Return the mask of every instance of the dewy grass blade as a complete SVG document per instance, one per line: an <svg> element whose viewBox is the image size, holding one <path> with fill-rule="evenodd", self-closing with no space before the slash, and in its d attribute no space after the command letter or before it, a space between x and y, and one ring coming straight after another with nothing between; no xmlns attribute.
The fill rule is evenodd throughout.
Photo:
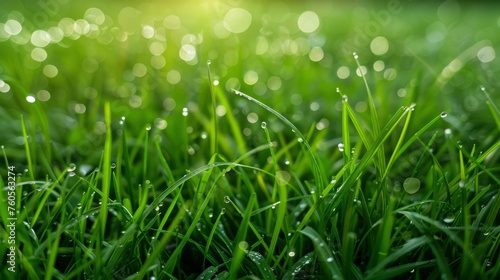
<svg viewBox="0 0 500 280"><path fill-rule="evenodd" d="M344 159L344 163L346 164L351 160L351 156L350 137L349 124L348 103L347 96L342 96L342 143L339 143L338 146L339 151L343 154ZM337 88L337 93L341 94L340 90L341 89Z"/></svg>
<svg viewBox="0 0 500 280"><path fill-rule="evenodd" d="M222 208L221 211L217 217L217 218L212 227L212 229L207 239L207 242L205 246L205 255L208 255L209 250L214 238L214 236L219 225L221 217L225 214L226 210L225 208Z"/></svg>
<svg viewBox="0 0 500 280"><path fill-rule="evenodd" d="M279 202L278 209L271 239L271 244L270 242L268 254L266 259L269 264L271 259L274 255L274 251L284 223L287 213L287 191L286 184L279 182L280 178L276 178L277 183L275 183L275 188L279 188ZM277 176L278 177L278 173Z"/></svg>
<svg viewBox="0 0 500 280"><path fill-rule="evenodd" d="M322 193L323 183L323 179L320 171L320 167L314 153L311 147L306 139L307 139L289 120L275 110L258 100L238 90L234 89L232 90L236 95L244 97L260 106L277 117L295 133L306 147L311 157L312 165L312 169L314 176L316 180L316 184L319 189L318 193Z"/></svg>
<svg viewBox="0 0 500 280"><path fill-rule="evenodd" d="M238 278L238 272L242 263L249 245L246 240L247 231L249 224L250 219L253 206L256 202L256 193L252 193L249 200L248 204L244 213L242 222L240 224L238 231L234 240L233 249L233 258L231 262L229 271L230 275L228 279L233 280Z"/></svg>
<svg viewBox="0 0 500 280"><path fill-rule="evenodd" d="M313 243L315 247L315 251L320 259L323 266L326 271L328 279L340 279L338 280L344 279L340 266L336 257L334 257L329 247L317 232L312 228L308 226L302 230L300 232L310 238Z"/></svg>
<svg viewBox="0 0 500 280"><path fill-rule="evenodd" d="M238 152L241 155L245 154L248 149L246 141L243 137L241 132L242 130L238 122L233 114L225 114L226 117L229 123L229 126L235 139L234 139L236 143ZM231 112L232 108L225 94L220 90L216 87L214 90L216 94L219 98L221 105L225 107L227 111Z"/></svg>
<svg viewBox="0 0 500 280"><path fill-rule="evenodd" d="M218 154L218 126L217 109L216 96L213 89L213 84L210 66L211 62L211 60L207 61L207 68L209 87L211 97L212 109L213 130L211 135L211 154Z"/></svg>
<svg viewBox="0 0 500 280"><path fill-rule="evenodd" d="M111 157L112 151L111 116L111 109L109 101L108 103L105 103L104 112L106 127L104 148L103 161L102 176L103 174L102 183L102 198L101 211L99 214L99 219L100 223L99 232L101 237L104 238L105 234L105 230L107 225L108 207L108 203L110 190L111 178Z"/></svg>
<svg viewBox="0 0 500 280"><path fill-rule="evenodd" d="M357 53L353 53L354 58L358 67L358 70L363 80L368 96L368 104L370 111L370 118L372 123L372 127L374 138L376 138L380 132L380 125L378 117L374 100L364 72L360 64ZM385 155L384 148L385 147L381 146L378 152L378 157L375 159L379 161L380 167L385 168ZM384 170L382 168L381 173L382 175Z"/></svg>
<svg viewBox="0 0 500 280"><path fill-rule="evenodd" d="M30 145L29 146L30 141L28 137L25 123L23 114L22 116L21 114L21 123L23 136L24 140L24 144L25 148L29 174L31 180L34 180L34 166L32 160Z"/></svg>
<svg viewBox="0 0 500 280"><path fill-rule="evenodd" d="M189 207L189 203L183 207L181 207L179 211L159 242L154 245L153 251L148 257L142 266L139 272L131 277L131 279L144 279L144 277L158 259L159 255L165 250L165 247L172 237L174 232L175 227L181 223L181 220L185 214L186 211Z"/></svg>
<svg viewBox="0 0 500 280"><path fill-rule="evenodd" d="M422 236L414 238L409 240L403 245L390 254L374 267L367 271L366 279L379 279L385 272L388 266L392 263L398 260L402 257L409 254L414 250L424 247L427 244L428 240L426 236Z"/></svg>

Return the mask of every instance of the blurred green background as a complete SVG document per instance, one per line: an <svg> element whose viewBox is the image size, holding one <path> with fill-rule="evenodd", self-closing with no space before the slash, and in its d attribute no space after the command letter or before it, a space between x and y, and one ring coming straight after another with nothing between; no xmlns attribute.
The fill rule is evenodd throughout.
<svg viewBox="0 0 500 280"><path fill-rule="evenodd" d="M48 142L64 151L63 155L81 160L91 155L103 140L103 102L111 101L113 117L117 122L124 116L131 131L138 131L148 125L164 132L174 143L183 114L187 110L192 118L188 118L190 138L200 139L208 129L203 125L211 111L207 62L211 61L211 76L216 88L229 93L234 88L252 95L285 115L303 131L313 128L328 134L330 139L338 137L341 99L336 92L337 87L345 94L356 111L368 120L366 92L352 53L356 52L375 96L377 106L383 122L399 107L416 103L420 110L416 121L423 123L444 110L450 115L442 129L449 128L466 141L490 143L484 137L494 124L489 115L484 113L486 97L480 89L483 85L497 104L500 17L498 5L459 1L354 1L347 3L336 1L252 1L230 0L203 1L98 1L41 0L2 2L0 16L0 99L2 123L1 143L10 149L22 148L20 114L24 115L40 139L34 139L44 146ZM221 118L230 113L243 123L241 132L251 141L262 142L251 133L265 120L273 123L274 119L245 100L228 95L235 108L230 112L221 104L217 104L217 113ZM279 132L284 128L276 121L270 128Z"/></svg>

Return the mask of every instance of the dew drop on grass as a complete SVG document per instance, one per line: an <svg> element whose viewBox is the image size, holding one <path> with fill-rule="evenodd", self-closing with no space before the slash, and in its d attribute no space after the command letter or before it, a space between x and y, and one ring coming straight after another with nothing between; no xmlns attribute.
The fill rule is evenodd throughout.
<svg viewBox="0 0 500 280"><path fill-rule="evenodd" d="M420 180L411 176L404 181L403 186L405 190L408 194L415 194L420 188Z"/></svg>
<svg viewBox="0 0 500 280"><path fill-rule="evenodd" d="M330 263L333 262L333 257L328 257L326 261Z"/></svg>
<svg viewBox="0 0 500 280"><path fill-rule="evenodd" d="M264 129L268 128L267 127L267 123L266 122L262 122L261 124L261 128Z"/></svg>
<svg viewBox="0 0 500 280"><path fill-rule="evenodd" d="M445 135L451 135L452 134L452 130L450 128L446 128L444 131Z"/></svg>
<svg viewBox="0 0 500 280"><path fill-rule="evenodd" d="M338 146L338 148L340 152L344 152L344 144L343 143L339 143Z"/></svg>
<svg viewBox="0 0 500 280"><path fill-rule="evenodd" d="M295 252L294 251L290 251L288 254L289 257L294 257L295 256Z"/></svg>
<svg viewBox="0 0 500 280"><path fill-rule="evenodd" d="M302 138L298 138L298 142L302 143L303 141L303 139Z"/></svg>
<svg viewBox="0 0 500 280"><path fill-rule="evenodd" d="M182 115L184 116L188 116L188 108L186 107L185 106L182 110Z"/></svg>
<svg viewBox="0 0 500 280"><path fill-rule="evenodd" d="M249 245L248 242L244 241L242 241L238 243L238 247L242 250L246 250L247 249Z"/></svg>
<svg viewBox="0 0 500 280"><path fill-rule="evenodd" d="M458 144L459 149L462 149L463 146L461 142L459 141L457 141L457 146Z"/></svg>
<svg viewBox="0 0 500 280"><path fill-rule="evenodd" d="M448 223L452 223L455 219L455 215L452 213L448 213L443 220L443 222Z"/></svg>
<svg viewBox="0 0 500 280"><path fill-rule="evenodd" d="M441 118L446 118L447 117L447 113L445 112L443 112L440 114Z"/></svg>
<svg viewBox="0 0 500 280"><path fill-rule="evenodd" d="M229 196L225 196L224 198L224 202L227 204L231 202L231 198Z"/></svg>
<svg viewBox="0 0 500 280"><path fill-rule="evenodd" d="M342 98L343 102L348 102L348 96L347 95L343 95Z"/></svg>
<svg viewBox="0 0 500 280"><path fill-rule="evenodd" d="M150 131L151 130L151 126L149 124L146 128L147 131Z"/></svg>
<svg viewBox="0 0 500 280"><path fill-rule="evenodd" d="M359 57L356 52L353 52L353 56L355 60L356 58L356 61Z"/></svg>
<svg viewBox="0 0 500 280"><path fill-rule="evenodd" d="M76 175L75 172L70 172L68 173L69 177L74 177Z"/></svg>
<svg viewBox="0 0 500 280"><path fill-rule="evenodd" d="M72 172L76 170L76 165L74 163L70 163L67 169L68 172Z"/></svg>
<svg viewBox="0 0 500 280"><path fill-rule="evenodd" d="M226 212L226 208L222 208L220 213L222 214L220 215L224 215Z"/></svg>
<svg viewBox="0 0 500 280"><path fill-rule="evenodd" d="M116 163L111 163L111 167L112 169L116 168Z"/></svg>

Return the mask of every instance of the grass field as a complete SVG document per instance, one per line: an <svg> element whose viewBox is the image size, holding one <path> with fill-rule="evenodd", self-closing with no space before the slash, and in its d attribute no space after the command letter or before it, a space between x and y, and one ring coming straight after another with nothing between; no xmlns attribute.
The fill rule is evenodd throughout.
<svg viewBox="0 0 500 280"><path fill-rule="evenodd" d="M390 0L372 4L344 4L333 1L286 2L233 0L162 2L48 0L35 2L22 1L0 4L0 187L0 248L0 279L467 279L498 279L500 275L500 151L500 106L499 85L500 5L459 4L455 1L421 4Z"/></svg>

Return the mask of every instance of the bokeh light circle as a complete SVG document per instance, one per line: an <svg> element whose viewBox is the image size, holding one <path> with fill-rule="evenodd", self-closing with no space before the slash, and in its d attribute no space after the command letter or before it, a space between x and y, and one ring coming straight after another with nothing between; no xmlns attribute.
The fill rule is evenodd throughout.
<svg viewBox="0 0 500 280"><path fill-rule="evenodd" d="M223 22L223 26L229 31L233 33L242 33L246 31L250 27L252 20L252 16L247 10L240 8L233 8L226 13Z"/></svg>

